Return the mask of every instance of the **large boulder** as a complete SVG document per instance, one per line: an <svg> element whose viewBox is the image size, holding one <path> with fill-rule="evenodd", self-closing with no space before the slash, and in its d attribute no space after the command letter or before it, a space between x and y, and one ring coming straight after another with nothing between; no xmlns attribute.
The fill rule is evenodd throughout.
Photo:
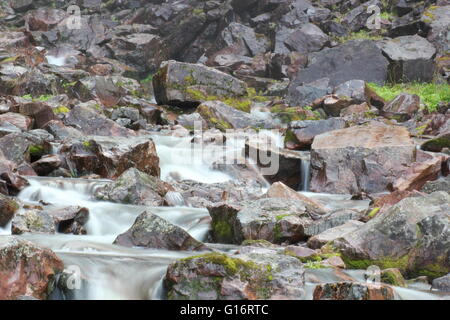
<svg viewBox="0 0 450 320"><path fill-rule="evenodd" d="M53 234L56 232L56 228L55 223L52 217L45 211L37 209L31 209L19 212L15 215L13 219L11 228L12 234L20 235L26 233L36 233Z"/></svg>
<svg viewBox="0 0 450 320"><path fill-rule="evenodd" d="M382 284L374 284L350 282L341 282L337 283L331 283L316 285L313 295L314 300L395 300L394 290L389 286Z"/></svg>
<svg viewBox="0 0 450 320"><path fill-rule="evenodd" d="M164 205L164 197L168 191L172 191L173 189L169 184L164 182L153 176L144 173L135 168L130 168L119 176L116 180L99 189L97 189L95 195L97 199L114 202L129 204L150 206L154 206L156 207Z"/></svg>
<svg viewBox="0 0 450 320"><path fill-rule="evenodd" d="M244 247L238 255L227 255L219 253L213 253L179 260L169 266L164 281L169 300L179 300L183 299L194 300L231 300L286 299L298 300L304 298L304 270L300 261L296 258L271 249Z"/></svg>
<svg viewBox="0 0 450 320"><path fill-rule="evenodd" d="M153 78L153 83L156 101L160 104L179 106L195 107L207 100L211 97L215 97L220 100L232 97L239 97L247 94L247 88L245 83L227 74L200 64L191 64L173 61L168 61L163 64L158 72Z"/></svg>
<svg viewBox="0 0 450 320"><path fill-rule="evenodd" d="M129 247L141 247L172 250L178 251L179 250L203 251L208 249L204 244L194 239L184 230L155 215L150 212L144 212L139 215L130 229L126 232L118 236L114 242L114 244Z"/></svg>
<svg viewBox="0 0 450 320"><path fill-rule="evenodd" d="M389 81L394 82L429 82L433 79L434 71L434 59L436 52L436 50L434 46L424 38L417 35L412 36L404 36L385 41L382 45L383 51L390 61L389 70Z"/></svg>
<svg viewBox="0 0 450 320"><path fill-rule="evenodd" d="M326 120L313 120L295 121L290 123L288 129L286 133L285 142L286 148L293 150L297 150L308 149L312 145L314 138L318 135L331 131L346 128L346 121L340 118L331 118Z"/></svg>
<svg viewBox="0 0 450 320"><path fill-rule="evenodd" d="M435 279L450 272L450 194L443 192L437 192L432 194L419 197L406 198L393 206L383 214L379 215L354 232L347 234L332 243L341 253L346 265L351 268L364 269L372 265L377 265L383 269L394 267L399 269L408 276L416 276L425 275Z"/></svg>
<svg viewBox="0 0 450 320"><path fill-rule="evenodd" d="M196 112L206 121L209 127L218 129L224 131L228 129L236 129L251 128L260 127L264 125L263 121L258 121L254 118L248 113L238 110L222 102L218 101L208 101L203 103L198 107Z"/></svg>
<svg viewBox="0 0 450 320"><path fill-rule="evenodd" d="M142 172L156 177L160 176L159 160L154 142L148 137L137 137L130 139L119 137L89 136L83 141L69 142L62 146L60 152L65 158L69 169L76 175L80 176L93 173L97 174L105 178L115 178L119 176L129 168L135 168Z"/></svg>
<svg viewBox="0 0 450 320"><path fill-rule="evenodd" d="M344 224L327 230L321 233L310 238L307 243L309 248L318 249L330 242L331 242L347 234L355 231L365 224L359 221L354 220L350 220Z"/></svg>
<svg viewBox="0 0 450 320"><path fill-rule="evenodd" d="M309 64L306 68L299 71L289 87L288 99L291 105L298 105L299 95L303 86L320 79L329 78L329 85L333 88L347 81L356 79L383 84L387 80L388 62L375 42L370 40L355 40L344 43L337 47L323 50L313 55Z"/></svg>
<svg viewBox="0 0 450 320"><path fill-rule="evenodd" d="M314 222L309 213L315 210L305 202L300 200L276 198L263 198L263 199L251 201L245 201L239 204L221 203L207 208L212 218L212 228L211 235L215 242L230 244L239 244L246 240L266 240L270 242L279 244L285 242L294 243L306 239L305 228Z"/></svg>
<svg viewBox="0 0 450 320"><path fill-rule="evenodd" d="M413 163L415 159L415 146L406 128L388 125L376 122L372 122L368 124L329 132L315 137L311 153L311 163L313 174L311 184L311 190L318 192L323 192L343 194L353 194L361 192L373 193L387 191L396 178L403 173L407 165Z"/></svg>
<svg viewBox="0 0 450 320"><path fill-rule="evenodd" d="M432 288L439 291L444 292L450 292L450 273L447 275L433 280L432 284Z"/></svg>
<svg viewBox="0 0 450 320"><path fill-rule="evenodd" d="M6 241L0 239L0 300L11 299L16 299L20 296L26 295L31 296L37 299L46 299L48 294L57 275L63 271L64 266L62 261L51 251L37 246L27 241L7 238Z"/></svg>
<svg viewBox="0 0 450 320"><path fill-rule="evenodd" d="M64 119L64 123L69 126L71 126L81 131L87 135L110 136L117 136L122 137L133 136L137 135L134 132L119 125L115 122L109 119L103 115L86 106L75 106L66 116Z"/></svg>

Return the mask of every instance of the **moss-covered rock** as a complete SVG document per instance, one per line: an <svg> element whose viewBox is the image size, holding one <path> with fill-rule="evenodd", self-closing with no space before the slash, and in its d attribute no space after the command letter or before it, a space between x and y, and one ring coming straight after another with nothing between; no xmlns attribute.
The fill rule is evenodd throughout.
<svg viewBox="0 0 450 320"><path fill-rule="evenodd" d="M5 227L7 223L11 220L14 215L14 214L19 208L19 206L17 202L10 198L0 193L0 227Z"/></svg>
<svg viewBox="0 0 450 320"><path fill-rule="evenodd" d="M450 210L450 197L448 193L442 192L436 192L427 196L406 198L390 208L353 232L345 235L333 242L334 247L338 248L347 267L354 269L365 269L372 265L378 265L381 269L397 268L406 276L410 277L419 276L428 276L432 278L437 278L450 272L450 218L448 214Z"/></svg>
<svg viewBox="0 0 450 320"><path fill-rule="evenodd" d="M302 297L304 281L304 272L301 264L298 260L271 249L250 247L244 247L239 255L227 255L220 253L211 253L179 260L169 266L164 283L168 293L168 298L172 300L181 300L185 299L194 300L222 300L226 299L243 300L268 299L273 298L298 299Z"/></svg>
<svg viewBox="0 0 450 320"><path fill-rule="evenodd" d="M390 268L381 271L381 282L395 286L402 287L407 287L406 281L405 280L399 269L395 268Z"/></svg>

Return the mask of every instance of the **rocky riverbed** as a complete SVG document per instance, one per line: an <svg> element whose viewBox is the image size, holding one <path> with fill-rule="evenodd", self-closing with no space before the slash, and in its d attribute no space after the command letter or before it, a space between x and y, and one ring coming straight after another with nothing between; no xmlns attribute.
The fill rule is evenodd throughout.
<svg viewBox="0 0 450 320"><path fill-rule="evenodd" d="M215 299L349 300L450 299L450 2L445 0L395 1L220 0L216 1L179 0L157 1L135 0L107 1L9 0L0 2L0 299Z"/></svg>

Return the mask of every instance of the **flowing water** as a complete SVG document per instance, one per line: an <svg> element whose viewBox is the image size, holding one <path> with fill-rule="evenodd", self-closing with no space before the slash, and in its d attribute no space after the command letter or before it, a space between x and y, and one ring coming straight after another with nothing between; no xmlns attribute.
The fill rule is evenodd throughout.
<svg viewBox="0 0 450 320"><path fill-rule="evenodd" d="M108 180L95 180L29 177L30 185L18 195L24 203L37 204L41 201L63 206L76 205L88 208L90 212L89 220L86 226L88 235L70 235L58 234L54 235L28 234L20 237L51 249L64 261L66 268L77 271L81 278L82 285L69 298L56 293L50 298L57 299L67 298L74 299L160 299L164 297L163 280L168 265L178 259L198 254L198 252L180 252L150 249L121 247L112 244L115 238L129 228L140 213L147 210L186 230L195 238L201 241L205 241L210 225L210 218L207 210L185 207L149 207L126 205L97 201L92 196L95 190L109 182ZM225 174L211 170L208 163L197 156L191 157L191 149L187 143L192 138L156 137L157 150L161 160L162 177L167 180L174 172L182 177L204 182L220 182L232 179ZM367 208L368 201L352 201L349 196L305 193L332 208ZM429 287L411 289L395 288L398 299L434 299L442 297L426 291ZM307 275L324 282L340 281L333 270L329 269L307 270ZM363 281L363 271L343 271L347 276ZM0 242L5 241L10 235L10 224L4 228L0 228ZM213 248L226 252L235 250L236 246L209 244ZM315 282L310 280L306 286L306 298L311 300ZM233 152L243 146L231 145L226 152ZM175 202L178 195L173 195Z"/></svg>

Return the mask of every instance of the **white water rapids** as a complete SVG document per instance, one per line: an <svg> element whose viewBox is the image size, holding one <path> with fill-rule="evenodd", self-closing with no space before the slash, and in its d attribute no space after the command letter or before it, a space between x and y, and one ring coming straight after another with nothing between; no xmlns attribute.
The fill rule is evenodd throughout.
<svg viewBox="0 0 450 320"><path fill-rule="evenodd" d="M88 208L90 212L87 228L88 235L70 235L58 234L54 235L28 234L20 237L52 249L64 262L66 267L74 266L80 270L84 284L80 290L75 290L72 299L159 299L163 298L162 282L168 265L178 259L198 254L198 252L182 252L137 248L128 248L112 245L115 237L130 228L137 216L146 209L189 232L196 239L204 241L210 226L210 219L207 210L184 207L165 207L151 208L96 201L91 197L95 190L105 184L109 180L96 180L45 178L29 178L30 186L21 192L19 197L23 202L37 204L41 201L64 206L75 205ZM157 150L161 160L162 177L166 179L175 171L184 178L209 183L226 181L231 179L228 175L211 170L200 158L195 164L190 161L189 148L180 147L180 142L189 138L156 137ZM355 207L367 208L367 202L349 200L349 196L304 193L320 201L326 202L334 208ZM395 288L398 299L436 299L440 296L426 292L430 288L409 289ZM323 282L339 281L331 268L318 270L307 270L307 274L318 278ZM0 242L10 236L10 225L0 230ZM362 280L362 271L342 271L346 275ZM308 282L306 286L307 299L311 299L315 283ZM214 248L225 251L233 250L233 246L219 245L215 244ZM230 151L243 147L233 145ZM52 297L58 299L63 297Z"/></svg>

